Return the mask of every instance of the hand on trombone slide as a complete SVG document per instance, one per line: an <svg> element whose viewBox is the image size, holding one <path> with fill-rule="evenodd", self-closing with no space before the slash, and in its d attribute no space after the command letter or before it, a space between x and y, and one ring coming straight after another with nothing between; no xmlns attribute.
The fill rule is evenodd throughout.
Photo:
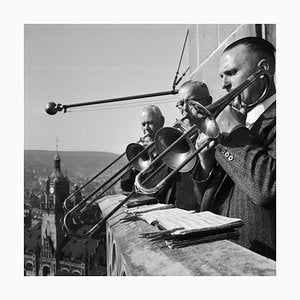
<svg viewBox="0 0 300 300"><path fill-rule="evenodd" d="M213 132L216 128L215 123L216 122L219 134L216 138L212 139L208 145L201 150L198 156L200 161L200 171L205 178L211 171L214 165L215 147L220 141L224 137L231 133L234 130L241 126L245 126L247 113L248 110L246 106L241 104L240 99L239 101L238 96L231 104L224 108L224 109L217 117L215 122L208 120L206 124L206 130ZM198 137L195 144L195 148L198 149L202 147L206 140L209 137L198 129Z"/></svg>
<svg viewBox="0 0 300 300"><path fill-rule="evenodd" d="M227 106L219 115L216 119L216 121L218 124L220 132L223 136L227 136L229 134L234 130L242 126L245 126L248 109L246 105L244 105L237 99L235 99L232 104L232 105Z"/></svg>

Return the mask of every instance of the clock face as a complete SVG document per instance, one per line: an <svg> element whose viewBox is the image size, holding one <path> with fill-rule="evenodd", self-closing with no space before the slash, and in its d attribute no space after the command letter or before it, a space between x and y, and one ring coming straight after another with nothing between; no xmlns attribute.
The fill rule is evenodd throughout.
<svg viewBox="0 0 300 300"><path fill-rule="evenodd" d="M52 194L54 192L54 188L51 186L49 190L50 193Z"/></svg>

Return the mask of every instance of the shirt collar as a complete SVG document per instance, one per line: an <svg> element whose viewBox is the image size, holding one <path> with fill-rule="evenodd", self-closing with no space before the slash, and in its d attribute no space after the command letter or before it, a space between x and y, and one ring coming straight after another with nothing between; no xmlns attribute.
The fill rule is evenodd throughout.
<svg viewBox="0 0 300 300"><path fill-rule="evenodd" d="M275 102L276 98L276 94L273 95L261 103L256 106L247 114L246 123L246 127L251 128L251 127L262 114Z"/></svg>

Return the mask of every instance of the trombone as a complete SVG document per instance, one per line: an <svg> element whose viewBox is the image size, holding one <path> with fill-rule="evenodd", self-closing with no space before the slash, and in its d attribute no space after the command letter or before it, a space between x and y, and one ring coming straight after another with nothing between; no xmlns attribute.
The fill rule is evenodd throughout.
<svg viewBox="0 0 300 300"><path fill-rule="evenodd" d="M93 233L98 229L98 227L91 231L86 234L81 235L72 230L70 226L70 217L73 221L73 217L80 215L86 211L94 202L108 190L124 175L130 170L133 164L135 168L139 169L139 165L135 162L140 161L141 163L140 157L142 154L144 158L147 157L147 163L150 163L151 159L151 153L154 149L154 143L150 143L146 148L138 144L134 144L140 146L139 148L141 151L130 160L130 161L96 189L72 208L65 214L62 221L63 225L63 229L67 231L67 232L75 237L80 238L86 238ZM80 190L76 190L74 193L67 198L64 203L64 207L66 207L66 202ZM106 186L106 188L100 192L100 194L89 202L88 201L101 190L101 189ZM84 186L85 186L93 180L89 180Z"/></svg>
<svg viewBox="0 0 300 300"><path fill-rule="evenodd" d="M185 109L191 121L196 125L199 130L207 136L213 139L218 139L220 132L219 127L216 119L221 112L237 97L249 86L259 79L266 79L265 88L257 101L246 106L251 109L266 99L270 88L271 80L271 76L268 71L265 67L261 66L259 62L258 67L255 73L251 74L241 85L234 89L230 92L217 101L205 107L199 103L192 100L187 101Z"/></svg>
<svg viewBox="0 0 300 300"><path fill-rule="evenodd" d="M249 86L255 82L256 80L265 78L266 80L265 88L262 94L254 104L251 104L252 107L262 102L266 97L270 88L271 78L269 72L258 64L258 68L256 72L252 74L239 86L217 101L205 107L196 101L188 100L185 108L188 116L195 125L179 137L177 140L172 138L173 136L171 129L166 127L159 130L156 135L155 141L157 152L161 154L146 168L141 171L136 177L135 181L135 185L138 192L149 195L157 193L173 176L179 172L186 172L192 169L196 155L202 151L212 140L216 140L220 134L220 130L216 120L219 114L238 96ZM165 178L159 182L156 186L149 188L145 187L141 182L141 177L151 166L151 164L155 163L156 159L161 159L174 170ZM185 152L180 149L180 145L187 135L192 134L198 130L206 135L206 138L198 149L192 151L193 145ZM187 139L188 144L190 145L189 139Z"/></svg>
<svg viewBox="0 0 300 300"><path fill-rule="evenodd" d="M147 193L147 188L136 189L129 193L125 199L121 201L118 205L103 218L99 222L95 224L87 231L81 234L71 229L72 221L72 213L76 213L76 209L80 206L80 203L72 209L64 216L63 223L64 228L73 236L79 239L87 238L94 233L117 211L133 196L139 193L150 194L155 194L162 188L164 184L162 184L153 192ZM142 173L143 175L148 174L148 175L141 184L146 184L150 179L164 168L167 163L160 164L158 168L153 172L149 174L149 169L150 169L157 163L161 161L161 157L165 154L169 152L169 146L165 151L154 159L151 164L146 167L147 170L143 169L137 176L136 178ZM191 148L192 142L186 137L190 134L195 134L197 130L196 125L189 130L182 134L179 139L174 142L170 147L175 147L180 141L184 143L184 149L188 144ZM203 146L202 149L197 149L194 155L190 154L177 168L178 170L182 168L191 161L193 161L187 166L189 166L186 170L186 172L191 169L194 165L196 161L195 155L196 156L208 143ZM172 177L175 175L175 170L162 181L165 183ZM178 135L179 130L171 127L166 127L161 129L156 133L163 129L174 129Z"/></svg>
<svg viewBox="0 0 300 300"><path fill-rule="evenodd" d="M165 127L160 129L156 134L154 143L158 156L145 168L136 176L135 183L136 189L132 192L111 211L97 223L93 225L86 233L79 234L71 229L70 218L75 211L77 206L80 206L80 203L64 216L64 225L69 233L78 238L86 238L96 231L135 194L141 193L149 195L155 194L164 187L173 176L179 172L187 172L193 168L196 161L196 157L212 140L216 140L220 136L220 131L216 119L219 114L238 96L248 87L257 80L262 78L266 78L266 86L261 96L254 105L256 105L264 100L268 93L270 87L271 77L267 70L258 65L258 70L247 78L242 84L214 103L206 107L192 100L188 100L186 106L187 117L195 124L191 128L183 133L173 127ZM166 164L173 169L171 173L154 187L149 189L143 185L164 167ZM198 149L195 149L191 140L197 134L198 130L206 135L206 138ZM142 183L142 175L149 173L149 170L161 159L165 164L161 164L155 172L150 173Z"/></svg>
<svg viewBox="0 0 300 300"><path fill-rule="evenodd" d="M64 202L64 208L66 213L62 221L64 229L68 231L68 233L78 238L85 238L94 233L98 229L98 225L95 229L94 227L85 234L79 234L71 229L71 224L70 219L72 219L74 215L78 216L85 212L86 210L108 190L124 175L132 168L136 169L137 171L141 171L144 169L148 170L142 174L150 173L153 169L153 166L159 161L158 169L145 179L144 184L153 177L166 165L161 163L161 161L155 160L155 164L152 163L150 169L148 167L153 159L153 153L155 149L155 143L153 142L145 147L139 144L139 143L149 135L146 135L136 143L132 143L127 146L125 152L120 156L123 156L126 152L127 159L130 161L113 175L110 178L72 208L69 211L67 205L69 200L74 196L88 184L101 174L104 170L94 176L83 186L68 197ZM181 130L184 131L184 126L182 122L188 117L184 117L181 119L176 121L174 125L173 129L177 131ZM89 202L88 201L101 190L106 186L106 188L100 192L100 194L95 198ZM127 197L129 199L134 193L130 193ZM105 168L105 170L114 163L113 161L110 165ZM108 185L109 181L111 183Z"/></svg>
<svg viewBox="0 0 300 300"><path fill-rule="evenodd" d="M108 165L106 167L96 174L82 186L76 190L64 200L63 207L66 213L69 209L69 205L68 205L71 198L75 196L83 189L103 173L116 163L126 154L129 162L126 166L121 169L122 171L115 176L117 176L123 171L127 169L131 162L131 160L134 162L133 158L135 157L131 155L129 158L128 157L127 149ZM144 147L139 144L140 143L148 136L148 134L143 137L142 137L135 143L129 144L132 145L136 145L135 150L136 154L136 156L139 152L145 160L147 162L142 162L140 158L139 162L143 165L147 165L145 164L149 161L150 163L149 157L147 161L147 155L145 150L143 153ZM106 185L109 181L106 181L105 183L95 190L92 194L88 195L86 200L85 202L91 198ZM137 168L138 170L139 166L136 160L133 167ZM125 173L121 175L123 175L127 172L123 172ZM108 190L111 186L107 189Z"/></svg>

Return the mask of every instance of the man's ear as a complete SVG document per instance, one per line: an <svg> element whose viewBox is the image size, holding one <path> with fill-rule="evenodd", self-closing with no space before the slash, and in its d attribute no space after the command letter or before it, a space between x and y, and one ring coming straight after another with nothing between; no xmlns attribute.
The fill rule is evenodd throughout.
<svg viewBox="0 0 300 300"><path fill-rule="evenodd" d="M260 60L257 66L260 68L262 68L266 70L267 72L270 68L270 66L267 60L265 59L261 59L263 60Z"/></svg>
<svg viewBox="0 0 300 300"><path fill-rule="evenodd" d="M165 119L163 115L161 121L162 119L162 128L164 125Z"/></svg>

